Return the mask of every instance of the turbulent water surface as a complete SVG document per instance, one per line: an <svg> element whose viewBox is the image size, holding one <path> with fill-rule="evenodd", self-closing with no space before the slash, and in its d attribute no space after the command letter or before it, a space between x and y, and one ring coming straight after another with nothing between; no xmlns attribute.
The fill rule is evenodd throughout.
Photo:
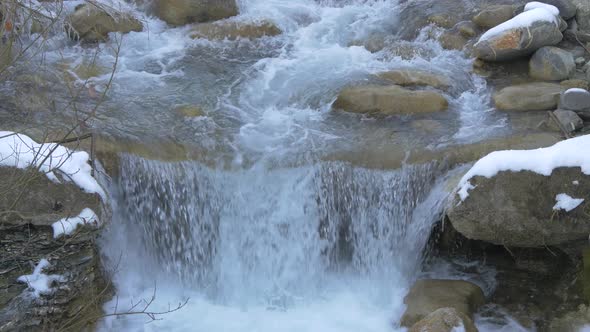
<svg viewBox="0 0 590 332"><path fill-rule="evenodd" d="M123 36L113 86L93 126L104 134L141 140L167 139L197 151L199 156L183 162L152 161L129 155L122 156L119 176L110 184L115 216L104 235L102 246L108 265L115 270L116 297L104 306L107 312L123 312L156 296L147 311L163 312L189 299L183 308L147 324L145 315L111 317L100 323L103 330L150 331L395 331L404 309L402 299L411 283L419 276L422 252L433 223L439 218L453 174L437 163L404 166L394 170L367 169L354 164L367 151L407 150L473 142L504 130L505 118L490 111L489 91L484 80L471 73L471 61L458 51L447 51L427 36L437 32L432 28L403 41L408 18L399 14L417 1L387 1L241 0L239 20L270 19L280 27L283 34L254 41L210 41L189 39L189 27L172 28L127 3L110 2L133 12L144 21L144 31ZM346 85L374 81L373 74L390 69L407 67L434 69L453 78L453 87L445 94L451 105L448 112L429 116L444 125L424 128L424 118L403 116L377 119L330 111L338 91ZM44 61L72 68L94 56L96 49L76 45L58 38L48 43ZM96 59L102 67L112 66L116 57L114 41L101 44ZM374 35L387 35L387 48L375 54L356 44ZM186 119L172 110L182 104L200 105L206 116ZM109 73L91 80L98 92L109 82ZM392 51L401 47L420 50L408 58ZM38 115L39 121L60 122L55 115ZM337 160L344 154L346 162Z"/></svg>

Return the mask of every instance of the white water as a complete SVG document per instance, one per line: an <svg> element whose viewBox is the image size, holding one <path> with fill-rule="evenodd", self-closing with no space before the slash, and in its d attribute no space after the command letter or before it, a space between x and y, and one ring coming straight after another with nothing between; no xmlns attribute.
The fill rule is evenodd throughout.
<svg viewBox="0 0 590 332"><path fill-rule="evenodd" d="M144 21L145 31L124 35L113 87L94 128L105 133L140 138L167 138L200 148L216 167L207 167L197 162L165 163L124 156L119 177L112 186L115 216L104 236L102 247L115 274L116 297L104 306L108 313L140 310L154 293L157 297L147 310L160 313L188 299L183 309L157 317L153 323L143 314L106 318L101 324L102 330L129 331L395 331L404 308L402 300L412 281L418 276L424 244L446 198L447 178L437 164L409 166L387 171L358 168L346 163L320 161L334 152L356 153L391 146L407 149L475 141L497 132L505 119L489 112L489 92L484 81L470 72L471 62L459 52L444 50L424 32L417 40L403 42L426 50L427 55L404 60L387 49L374 54L352 43L376 33L391 34L400 23L400 5L395 1L242 0L238 19L271 19L284 31L282 35L257 41L214 42L188 39L190 27L171 28L128 4L110 3L131 10ZM330 106L342 86L373 80L372 74L399 67L434 69L453 78L454 86L445 96L451 101L448 113L432 116L443 124L436 133L411 132L412 117L374 119L331 112ZM70 69L94 55L95 51L58 38L48 45L47 61L66 61ZM170 109L185 103L203 106L207 116L195 119L179 119ZM114 42L100 44L98 62L107 67L115 62ZM93 85L100 92L110 77L109 73L77 84Z"/></svg>

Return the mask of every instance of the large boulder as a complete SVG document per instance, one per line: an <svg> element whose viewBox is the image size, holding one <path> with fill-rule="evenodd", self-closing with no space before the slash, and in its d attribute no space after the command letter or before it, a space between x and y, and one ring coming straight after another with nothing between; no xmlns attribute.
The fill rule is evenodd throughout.
<svg viewBox="0 0 590 332"><path fill-rule="evenodd" d="M575 4L577 8L576 21L578 25L578 29L585 32L590 33L590 2L586 0L572 0Z"/></svg>
<svg viewBox="0 0 590 332"><path fill-rule="evenodd" d="M497 109L507 111L520 111L549 110L557 108L559 96L566 88L559 84L551 83L529 83L527 84L517 85L504 88L494 94L493 99Z"/></svg>
<svg viewBox="0 0 590 332"><path fill-rule="evenodd" d="M450 80L447 76L430 71L417 69L399 69L377 74L380 78L401 86L430 86L439 89L446 89L450 88L451 84Z"/></svg>
<svg viewBox="0 0 590 332"><path fill-rule="evenodd" d="M397 115L421 113L431 113L446 110L448 106L448 101L440 93L432 91L413 91L395 85L391 86L381 86L372 85L368 86L349 87L342 90L333 105L333 108L355 113L365 113L387 115Z"/></svg>
<svg viewBox="0 0 590 332"><path fill-rule="evenodd" d="M572 88L574 89L569 89L561 94L559 102L560 107L564 109L575 111L579 111L590 110L590 92L584 89L576 88Z"/></svg>
<svg viewBox="0 0 590 332"><path fill-rule="evenodd" d="M508 60L528 55L535 52L538 49L544 46L550 46L558 44L563 38L558 18L548 11L542 8L538 8L527 11L500 25L486 32L474 46L474 52L477 58L489 61L501 61Z"/></svg>
<svg viewBox="0 0 590 332"><path fill-rule="evenodd" d="M458 312L468 317L472 317L473 313L482 305L485 303L485 297L480 287L472 283L461 280L426 279L419 280L413 285L408 294L404 299L407 308L401 319L401 326L410 327L437 310L443 308L453 308Z"/></svg>
<svg viewBox="0 0 590 332"><path fill-rule="evenodd" d="M447 214L455 229L469 239L480 240L510 247L540 247L561 244L577 240L587 239L590 232L590 219L587 214L590 208L590 176L582 173L579 167L556 168L548 177L531 171L502 171L491 177L476 176L471 179L469 195L464 200L458 195ZM560 209L559 201L569 202L560 194L565 194L574 199L585 199L569 211ZM539 162L531 158L531 166ZM552 159L561 160L561 156L555 155ZM511 159L506 159L503 163L508 164ZM544 155L551 156L552 152L548 152Z"/></svg>
<svg viewBox="0 0 590 332"><path fill-rule="evenodd" d="M273 23L269 21L263 20L264 21L252 22L226 21L221 21L209 23L202 23L195 26L191 33L191 38L204 38L210 40L221 40L226 39L230 40L243 39L254 39L266 36L275 36L280 34L281 30Z"/></svg>
<svg viewBox="0 0 590 332"><path fill-rule="evenodd" d="M104 41L108 38L108 34L114 32L127 33L133 31L137 32L142 31L143 27L141 22L129 14L120 12L110 8L99 6L93 3L86 3L77 6L74 12L67 17L66 24L66 30L71 38L75 39L79 39L90 42Z"/></svg>
<svg viewBox="0 0 590 332"><path fill-rule="evenodd" d="M561 17L567 20L572 18L576 15L577 9L577 7L573 0L543 0L540 2L552 5L558 8Z"/></svg>
<svg viewBox="0 0 590 332"><path fill-rule="evenodd" d="M159 18L172 25L182 25L190 23L215 21L238 15L238 8L235 0L154 0L153 4L155 13Z"/></svg>
<svg viewBox="0 0 590 332"><path fill-rule="evenodd" d="M576 70L576 66L573 55L569 52L556 47L548 46L538 49L531 58L529 64L529 73L531 77L541 80L549 80L551 81L564 80L572 77Z"/></svg>
<svg viewBox="0 0 590 332"><path fill-rule="evenodd" d="M473 17L473 22L480 27L484 29L489 29L501 24L511 19L516 16L519 10L519 6L515 5L493 5L485 8Z"/></svg>
<svg viewBox="0 0 590 332"><path fill-rule="evenodd" d="M415 324L409 329L409 332L454 332L458 331L473 332L478 332L477 328L469 317L453 308L441 308L431 313Z"/></svg>

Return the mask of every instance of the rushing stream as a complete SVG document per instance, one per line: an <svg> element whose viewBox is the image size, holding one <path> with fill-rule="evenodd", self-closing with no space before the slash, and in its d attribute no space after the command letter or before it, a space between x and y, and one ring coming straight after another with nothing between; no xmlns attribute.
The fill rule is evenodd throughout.
<svg viewBox="0 0 590 332"><path fill-rule="evenodd" d="M198 159L179 162L153 161L123 154L118 177L111 183L114 217L104 235L102 246L109 267L115 270L116 297L104 306L107 312L123 312L156 296L148 311L163 312L189 299L185 306L146 325L147 316L137 315L111 317L100 323L103 330L148 331L324 331L396 331L403 309L403 298L412 282L418 277L424 247L434 222L440 218L453 173L437 162L385 170L356 166L364 151L401 151L471 142L505 131L505 118L489 111L489 92L485 80L471 73L471 61L458 51L444 50L425 30L412 40L400 39L406 21L400 15L405 7L420 1L318 0L241 0L239 20L271 19L284 33L254 41L210 41L189 39L189 27L172 28L127 3L114 3L132 11L144 21L144 31L123 36L113 88L94 127L106 134L147 141L160 138L178 142L198 152ZM407 116L376 119L330 111L339 90L348 84L374 80L371 75L385 70L406 67L431 68L452 77L454 85L445 95L450 102L449 111L424 118ZM54 52L50 43L46 61L67 62L72 68L93 55L93 50L56 39ZM389 36L386 49L373 54L356 42L378 34ZM203 106L205 117L182 118L171 110L182 103ZM114 63L113 43L101 43L97 60L106 67ZM98 90L111 76L107 74L92 79ZM410 58L392 50L402 48L418 49ZM38 121L61 121L54 114ZM424 128L432 120L443 125ZM333 156L347 155L344 162Z"/></svg>

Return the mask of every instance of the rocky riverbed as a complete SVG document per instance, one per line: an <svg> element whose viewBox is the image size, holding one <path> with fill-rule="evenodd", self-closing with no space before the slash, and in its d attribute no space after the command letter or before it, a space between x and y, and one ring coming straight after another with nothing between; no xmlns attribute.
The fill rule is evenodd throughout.
<svg viewBox="0 0 590 332"><path fill-rule="evenodd" d="M474 0L324 1L210 1L164 0L125 2L100 0L21 3L0 8L3 25L0 101L0 172L0 331L106 330L243 331L403 331L582 331L590 326L589 249L590 213L590 4L587 0L499 1ZM59 157L42 149L49 146L66 153Z"/></svg>

